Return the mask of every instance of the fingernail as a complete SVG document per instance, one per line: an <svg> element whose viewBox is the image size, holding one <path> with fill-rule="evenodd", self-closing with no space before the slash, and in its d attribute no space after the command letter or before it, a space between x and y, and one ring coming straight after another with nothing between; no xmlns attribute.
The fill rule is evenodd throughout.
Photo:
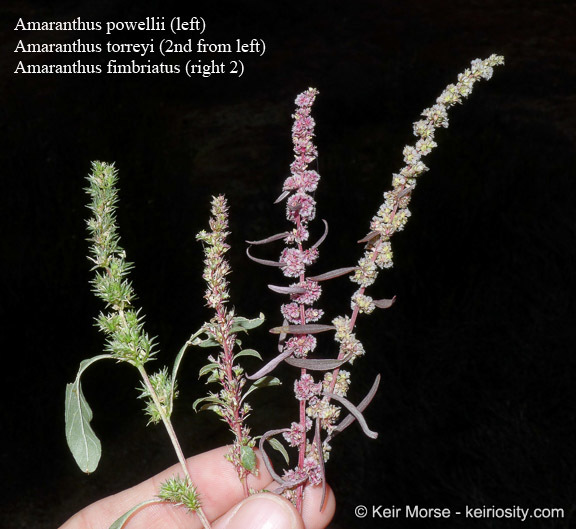
<svg viewBox="0 0 576 529"><path fill-rule="evenodd" d="M227 528L234 529L291 529L296 527L296 520L293 511L284 499L267 494L253 496L244 501L228 523Z"/></svg>

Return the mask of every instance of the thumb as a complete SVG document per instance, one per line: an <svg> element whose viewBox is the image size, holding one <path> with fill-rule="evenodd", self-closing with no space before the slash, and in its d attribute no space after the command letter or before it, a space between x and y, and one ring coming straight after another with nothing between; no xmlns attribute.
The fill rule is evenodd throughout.
<svg viewBox="0 0 576 529"><path fill-rule="evenodd" d="M304 529L304 524L301 518L291 503L277 495L269 493L263 493L250 496L237 505L221 518L213 525L214 529Z"/></svg>

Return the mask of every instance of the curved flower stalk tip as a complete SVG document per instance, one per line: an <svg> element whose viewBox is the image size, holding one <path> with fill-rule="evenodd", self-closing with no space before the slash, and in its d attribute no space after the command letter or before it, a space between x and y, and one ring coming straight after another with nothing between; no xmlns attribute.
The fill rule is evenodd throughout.
<svg viewBox="0 0 576 529"><path fill-rule="evenodd" d="M437 145L434 139L436 129L448 127L448 110L470 95L475 83L483 79L488 80L492 77L494 66L504 65L504 57L493 54L485 60L475 59L463 73L459 74L457 83L448 85L433 105L422 112L423 119L414 123L413 132L418 139L414 145L404 146L403 153L405 166L392 177L392 190L384 193L384 202L372 219L369 234L359 242L367 244L364 255L360 258L357 269L350 279L361 287L352 295L351 305L352 316L336 317L332 322L337 329L335 339L339 344L339 360L349 356L351 362L365 351L353 332L359 313L370 314L377 308L389 308L396 299L375 300L365 294L366 288L374 283L381 269L393 267L393 255L390 240L394 233L403 230L411 214L408 208L418 177L428 170L422 159L430 153ZM339 371L337 367L328 391L333 392Z"/></svg>
<svg viewBox="0 0 576 529"><path fill-rule="evenodd" d="M205 265L203 275L207 288L204 296L207 306L215 311L214 317L202 327L205 339L198 338L194 343L204 347L214 346L219 348L219 353L208 357L209 363L201 369L200 376L208 376L207 382L217 382L222 389L194 402L194 409L211 409L227 424L235 436L233 445L226 457L234 466L239 478L243 485L245 495L249 495L248 474L257 475L256 459L254 451L255 441L250 435L250 429L244 424L252 408L244 401L246 396L253 388L274 384L274 379L260 380L245 392L246 379L243 368L235 362L239 356L255 356L262 359L256 351L249 349L234 354L235 345L240 344L236 337L238 332L246 331L261 324L264 319L262 315L253 320L235 316L234 311L226 308L229 297L227 276L230 272L230 266L225 256L229 248L226 239L228 235L228 208L226 200L223 196L213 197L210 222L211 232L201 231L196 238L204 243Z"/></svg>

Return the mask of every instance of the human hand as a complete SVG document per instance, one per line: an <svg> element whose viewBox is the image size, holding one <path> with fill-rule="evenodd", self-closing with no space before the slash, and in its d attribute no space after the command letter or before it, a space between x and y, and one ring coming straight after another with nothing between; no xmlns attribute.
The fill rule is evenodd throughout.
<svg viewBox="0 0 576 529"><path fill-rule="evenodd" d="M228 449L223 447L187 459L187 467L201 496L202 507L213 529L324 529L333 517L335 506L335 499L332 490L327 486L326 502L320 512L321 492L320 487L308 487L305 494L302 517L289 501L275 494L269 493L255 494L244 500L242 487L233 467L224 457ZM66 522L60 529L108 529L114 521L140 502L155 497L163 481L183 470L176 465L129 489L103 499L83 509ZM126 527L130 529L201 529L201 522L195 514L191 514L184 508L165 503L157 503L142 508L131 517ZM259 477L250 476L249 486L257 490L275 489L276 485L264 465L259 464Z"/></svg>

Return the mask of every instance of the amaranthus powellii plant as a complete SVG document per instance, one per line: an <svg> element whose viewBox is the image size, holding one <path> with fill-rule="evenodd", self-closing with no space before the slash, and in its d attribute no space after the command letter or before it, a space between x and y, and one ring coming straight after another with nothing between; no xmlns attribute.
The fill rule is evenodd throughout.
<svg viewBox="0 0 576 529"><path fill-rule="evenodd" d="M251 411L245 397L255 389L281 383L269 375L282 361L300 370L294 384L294 393L298 404L297 419L290 426L272 429L260 436L260 458L279 486L275 492L286 495L301 511L306 486L326 486L324 463L329 459L332 438L356 421L368 437L376 438L378 434L369 428L363 416L364 411L375 395L379 384L379 375L363 400L355 406L346 398L350 382L350 372L342 368L366 353L354 331L359 314L370 314L377 308L389 308L396 298L375 300L365 292L375 281L380 270L392 267L393 257L390 240L394 233L403 229L410 215L408 206L418 178L428 169L422 161L436 146L435 129L448 126L448 110L468 96L477 80L491 78L494 66L504 64L503 56L493 55L484 60L477 59L447 87L412 129L418 141L403 150L405 166L392 178L392 190L384 193L384 202L371 221L369 234L358 242L365 244L365 252L356 265L309 277L306 269L319 258L319 247L328 234L328 223L324 221L324 234L310 246L308 224L315 218L316 206L313 194L321 177L311 166L319 154L313 142L315 123L310 111L319 91L311 87L297 97L292 135L295 158L277 203L286 200L286 213L291 229L258 241L248 241L251 246L283 241L285 245L277 261L254 257L248 249L249 258L261 264L278 267L291 283L285 286L269 285L270 289L290 299L280 307L282 324L269 331L279 336L278 354L251 376L247 376L237 359L246 356L261 357L254 349L242 349L238 335L264 323L263 314L253 320L237 316L227 305L229 298L227 276L231 269L225 255L228 251L228 204L222 195L212 199L211 232L201 231L196 237L204 244L205 264L203 276L207 284L205 299L214 316L192 335L177 355L171 373L165 368L149 376L144 365L155 356L154 341L144 331L143 315L134 306L135 292L127 276L132 267L120 245L115 214L118 199L116 170L113 165L94 163L89 180L90 208L92 215L88 222L95 277L92 282L94 293L106 303L106 310L97 317L97 325L106 337L106 353L82 362L75 382L66 387L66 433L69 446L80 468L89 473L96 469L101 453L100 443L90 425L92 413L82 393L80 376L89 365L101 359L110 359L131 364L139 370L143 383L141 391L151 423L163 422L182 468L183 476L174 476L162 484L157 497L134 507L112 525L111 529L121 529L137 509L154 502L171 502L197 514L206 529L211 525L202 510L200 496L187 469L184 456L170 420L176 392L176 379L183 356L191 345L217 348L218 353L208 356L208 364L199 371L211 383L218 383L221 389L197 400L193 409L209 409L217 413L234 435L233 443L226 457L235 468L246 495L256 492L249 487L248 476L258 473L258 459L254 450L256 440L245 422ZM351 314L333 318L330 324L318 323L325 314L316 304L320 298L322 282L348 274L359 287L351 296ZM280 435L289 446L297 450L297 465L278 474L266 453L266 442L282 453L288 463L288 452L276 437ZM338 350L333 358L310 358L317 346L316 334L333 331ZM246 390L247 380L256 381Z"/></svg>

